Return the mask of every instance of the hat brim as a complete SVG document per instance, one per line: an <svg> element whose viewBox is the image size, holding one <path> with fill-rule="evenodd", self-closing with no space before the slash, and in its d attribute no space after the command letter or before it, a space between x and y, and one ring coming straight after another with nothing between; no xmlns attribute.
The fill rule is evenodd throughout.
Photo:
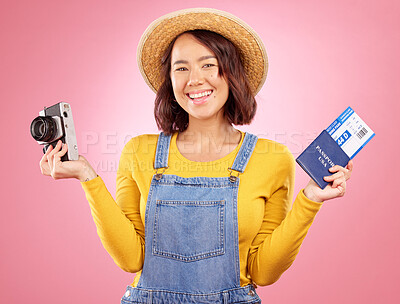
<svg viewBox="0 0 400 304"><path fill-rule="evenodd" d="M257 94L265 82L268 68L268 60L264 45L255 31L243 21L233 15L223 11L209 8L195 8L189 9L179 10L163 16L151 23L142 36L139 43L137 53L137 59L139 68L144 79L151 89L156 93L162 83L161 70L161 59L166 50L175 37L186 31L199 29L216 32L231 41L239 51L242 62L252 90L255 96Z"/></svg>

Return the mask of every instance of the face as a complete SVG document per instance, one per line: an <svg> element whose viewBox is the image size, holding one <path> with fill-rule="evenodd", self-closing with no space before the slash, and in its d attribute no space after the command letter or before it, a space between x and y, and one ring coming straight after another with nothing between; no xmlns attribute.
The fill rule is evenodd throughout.
<svg viewBox="0 0 400 304"><path fill-rule="evenodd" d="M226 80L219 75L219 70L218 61L213 52L199 42L190 34L184 34L178 38L174 44L171 55L171 78L173 90L176 100L179 104L189 115L189 119L199 119L203 120L216 118L223 119L223 107L228 98L229 92L229 87Z"/></svg>

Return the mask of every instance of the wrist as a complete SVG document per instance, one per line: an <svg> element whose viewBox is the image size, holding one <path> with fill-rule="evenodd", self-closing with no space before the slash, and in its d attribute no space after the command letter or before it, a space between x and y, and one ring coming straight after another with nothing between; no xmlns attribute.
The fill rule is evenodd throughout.
<svg viewBox="0 0 400 304"><path fill-rule="evenodd" d="M304 195L310 200L315 202L322 203L323 201L322 199L315 194L313 190L310 186L306 186L303 191Z"/></svg>
<svg viewBox="0 0 400 304"><path fill-rule="evenodd" d="M83 169L78 177L77 177L80 181L81 182L86 182L95 178L98 176L92 167L87 163L86 163Z"/></svg>

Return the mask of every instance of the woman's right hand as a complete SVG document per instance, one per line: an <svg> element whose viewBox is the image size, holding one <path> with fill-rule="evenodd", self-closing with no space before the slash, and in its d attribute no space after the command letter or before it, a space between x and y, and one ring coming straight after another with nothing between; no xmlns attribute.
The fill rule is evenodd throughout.
<svg viewBox="0 0 400 304"><path fill-rule="evenodd" d="M90 180L98 176L89 163L83 156L79 155L79 159L75 161L61 161L61 157L65 155L68 150L67 144L62 145L62 141L58 141L54 149L51 144L40 161L40 165L41 173L44 175L53 177L53 179L58 180L56 179L74 178L78 179L82 182Z"/></svg>

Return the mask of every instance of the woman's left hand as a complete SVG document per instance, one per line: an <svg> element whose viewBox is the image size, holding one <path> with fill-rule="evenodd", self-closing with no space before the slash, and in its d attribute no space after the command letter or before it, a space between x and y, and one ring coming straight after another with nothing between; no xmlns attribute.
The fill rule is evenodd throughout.
<svg viewBox="0 0 400 304"><path fill-rule="evenodd" d="M335 165L328 170L333 173L332 175L323 177L325 181L330 182L323 190L311 179L305 188L304 193L308 199L318 202L321 202L338 197L342 197L346 191L346 181L350 178L353 168L353 162L354 161L350 160L345 168L341 166Z"/></svg>

